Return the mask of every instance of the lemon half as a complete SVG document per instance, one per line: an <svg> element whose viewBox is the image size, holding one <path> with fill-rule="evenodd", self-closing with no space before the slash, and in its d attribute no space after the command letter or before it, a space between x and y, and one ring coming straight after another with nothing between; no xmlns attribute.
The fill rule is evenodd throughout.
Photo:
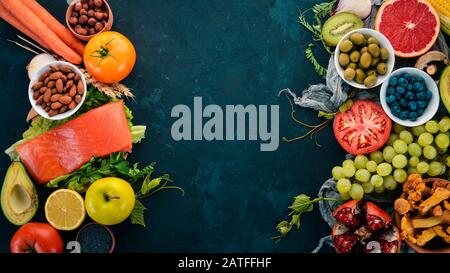
<svg viewBox="0 0 450 273"><path fill-rule="evenodd" d="M59 230L69 231L74 230L80 226L83 222L86 214L85 210L84 201L83 197L78 193L72 190L64 189L60 189L52 193L48 198L45 204L45 215L48 222L55 228Z"/></svg>

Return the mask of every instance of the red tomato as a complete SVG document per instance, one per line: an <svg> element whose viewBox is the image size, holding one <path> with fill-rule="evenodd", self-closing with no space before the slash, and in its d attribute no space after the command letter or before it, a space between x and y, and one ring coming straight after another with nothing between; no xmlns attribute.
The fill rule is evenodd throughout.
<svg viewBox="0 0 450 273"><path fill-rule="evenodd" d="M46 223L27 223L18 229L12 238L10 244L10 249L11 253L62 253L64 249L64 244L62 239L57 230L50 225Z"/></svg>
<svg viewBox="0 0 450 273"><path fill-rule="evenodd" d="M334 134L337 140L344 150L353 155L357 155L366 154L377 150L383 146L387 141L391 132L392 122L381 107L377 103L367 100L354 101L352 107L345 112L337 114L334 121Z"/></svg>

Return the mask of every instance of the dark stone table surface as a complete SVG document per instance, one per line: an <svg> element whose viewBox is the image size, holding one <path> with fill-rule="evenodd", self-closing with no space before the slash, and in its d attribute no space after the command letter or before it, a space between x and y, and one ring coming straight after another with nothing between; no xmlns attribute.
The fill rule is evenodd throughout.
<svg viewBox="0 0 450 273"><path fill-rule="evenodd" d="M184 198L175 191L162 192L144 202L148 209L146 213L146 228L125 223L112 228L117 238L117 252L310 252L317 244L319 239L331 232L317 210L303 217L300 231L295 231L284 241L276 244L269 238L276 234L275 225L286 216L293 197L301 192L315 197L324 180L328 179L332 167L341 163L345 154L335 140L331 128L326 129L318 136L323 148L317 148L311 140L288 144L280 143L279 150L272 152L260 152L259 141L174 141L170 135L171 126L175 119L170 116L172 107L178 104L186 104L192 107L194 96L201 96L204 104L280 105L280 137L301 135L305 130L290 121L290 105L285 97L277 97L277 91L287 87L299 91L321 80L313 71L304 54L304 49L311 40L310 34L300 27L297 17L300 11L312 6L317 0L228 0L154 0L150 1L138 0L127 1L111 0L111 4L115 18L113 29L129 37L136 46L138 58L134 71L124 82L136 94L136 100L127 102L134 112L136 124L145 124L149 127L147 137L143 143L135 145L130 161L146 164L156 161L158 174L170 173L175 183L187 190ZM5 40L15 38L16 31L2 21L0 25L0 80L2 87L0 93L1 133L0 148L4 149L20 138L21 134L27 127L25 118L30 106L27 96L28 80L25 67L33 55ZM0 252L8 252L10 238L17 228L0 215ZM63 1L39 1L62 21L67 6ZM298 113L303 120L313 123L320 121L314 112L299 109ZM10 160L4 154L0 159L0 172L5 173ZM43 204L46 199L40 198L41 207L34 221L44 221ZM74 240L75 232L63 233L66 240ZM327 63L327 56L319 51L319 61Z"/></svg>

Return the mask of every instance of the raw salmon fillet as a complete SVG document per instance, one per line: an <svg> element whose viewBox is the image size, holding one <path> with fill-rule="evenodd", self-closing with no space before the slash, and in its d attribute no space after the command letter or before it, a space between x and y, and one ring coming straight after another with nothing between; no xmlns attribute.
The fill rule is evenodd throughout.
<svg viewBox="0 0 450 273"><path fill-rule="evenodd" d="M112 153L125 151L130 152L132 148L132 139L125 114L124 110L123 101L107 104L92 110L62 125L32 139L17 147L20 158L32 176L36 179L39 184L47 183L51 180L60 176L68 174L76 170L89 161L94 157L105 157Z"/></svg>

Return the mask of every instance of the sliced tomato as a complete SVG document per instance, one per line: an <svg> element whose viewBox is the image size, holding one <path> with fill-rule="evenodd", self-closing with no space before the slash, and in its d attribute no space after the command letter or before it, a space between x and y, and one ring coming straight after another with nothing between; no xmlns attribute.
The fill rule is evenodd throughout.
<svg viewBox="0 0 450 273"><path fill-rule="evenodd" d="M334 134L337 140L344 150L351 154L356 155L366 154L379 149L387 142L392 128L392 122L383 110L381 106L369 100L361 100L353 102L353 106L343 113L338 113L335 118L334 123Z"/></svg>

